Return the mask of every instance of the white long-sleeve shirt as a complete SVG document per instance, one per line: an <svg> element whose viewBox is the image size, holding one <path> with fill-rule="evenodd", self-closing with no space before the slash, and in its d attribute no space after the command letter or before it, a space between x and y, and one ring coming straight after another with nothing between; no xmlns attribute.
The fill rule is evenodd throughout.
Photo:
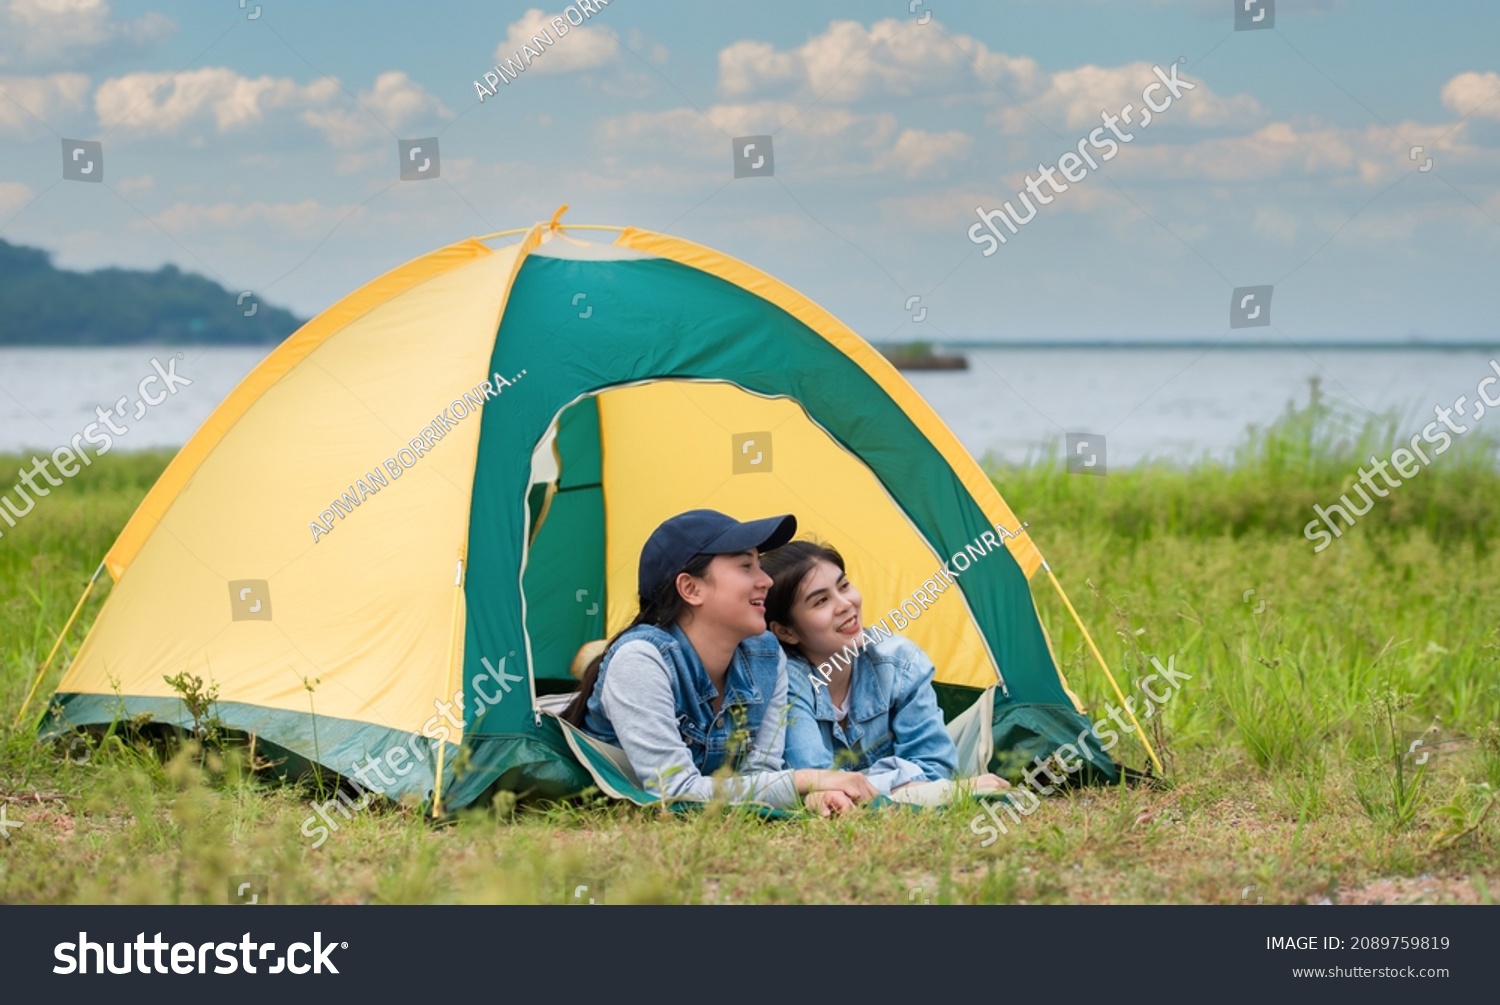
<svg viewBox="0 0 1500 1005"><path fill-rule="evenodd" d="M792 770L783 770L787 684L786 659L781 656L774 690L754 739L752 750L742 773L725 779L701 775L679 730L672 684L672 671L658 650L648 642L636 640L622 644L613 656L602 683L600 704L641 784L666 799L708 800L721 798L733 803L762 803L787 809L801 805Z"/></svg>

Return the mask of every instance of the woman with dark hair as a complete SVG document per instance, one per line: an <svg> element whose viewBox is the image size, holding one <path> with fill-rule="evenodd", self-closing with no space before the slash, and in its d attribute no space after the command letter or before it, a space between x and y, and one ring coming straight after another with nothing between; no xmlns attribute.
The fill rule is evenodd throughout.
<svg viewBox="0 0 1500 1005"><path fill-rule="evenodd" d="M595 738L622 748L641 784L668 799L725 799L794 808L806 793L828 790L838 792L841 805L874 797L876 789L862 776L828 770L783 770L788 663L777 640L766 631L765 599L772 582L759 566L759 551L784 544L795 532L795 518L789 515L741 523L715 510L693 510L667 520L653 532L642 550L638 579L640 613L585 670L579 691L562 717ZM710 776L727 764L736 775L718 780Z"/></svg>
<svg viewBox="0 0 1500 1005"><path fill-rule="evenodd" d="M762 566L773 580L765 602L767 624L788 653L788 719L785 757L791 768L840 768L863 773L880 793L887 796L916 783L942 783L928 797L945 798L958 767L958 751L948 733L932 685L936 668L920 647L901 636L866 637L861 619L862 597L849 580L842 556L831 546L799 539L763 555ZM821 812L840 812L852 806L835 791L808 798ZM1007 788L1009 784L991 773L968 780L973 791L984 792ZM815 673L813 667L832 667L831 675Z"/></svg>

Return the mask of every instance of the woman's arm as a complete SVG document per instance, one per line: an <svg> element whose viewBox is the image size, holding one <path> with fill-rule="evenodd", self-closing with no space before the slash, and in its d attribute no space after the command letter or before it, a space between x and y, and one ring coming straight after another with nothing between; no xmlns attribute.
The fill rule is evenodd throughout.
<svg viewBox="0 0 1500 1005"><path fill-rule="evenodd" d="M801 795L816 790L837 790L858 801L878 794L863 776L844 772L809 770L756 770L723 780L701 775L678 731L676 710L669 670L655 649L646 643L625 643L613 657L600 692L602 706L634 771L645 787L665 798L707 801L718 796L733 802L757 802L783 808L798 807ZM761 762L781 765L776 736L781 731L779 711L774 719L767 716L758 735L769 735L769 747Z"/></svg>
<svg viewBox="0 0 1500 1005"><path fill-rule="evenodd" d="M779 660L777 684L757 734L755 749L747 762L748 771L776 771L784 765L784 748L790 743L789 719L795 714L805 723L818 724L812 718L809 693L795 700L806 707L805 711L792 709L793 692L801 693L806 687L796 688L788 682L789 664L783 652ZM819 812L823 806L848 806L875 796L879 792L863 775L835 770L815 764L804 765L792 761L793 783L797 792L803 794L824 793L828 799L818 802ZM830 749L827 764L832 764L832 755Z"/></svg>
<svg viewBox="0 0 1500 1005"><path fill-rule="evenodd" d="M790 768L830 769L834 768L834 753L830 733L826 733L821 722L815 718L813 687L804 674L789 675L787 686L787 719L785 731L785 761Z"/></svg>
<svg viewBox="0 0 1500 1005"><path fill-rule="evenodd" d="M726 779L716 779L700 774L678 730L676 709L669 670L653 647L645 643L624 643L613 657L601 691L601 704L631 765L645 787L664 798L707 801L719 796L734 802L761 802L780 807L796 807L801 800L793 771L759 771Z"/></svg>
<svg viewBox="0 0 1500 1005"><path fill-rule="evenodd" d="M894 755L903 760L919 765L928 781L951 779L957 771L958 761L957 749L947 731L932 683L935 676L935 667L920 647L910 644L911 659L899 684L892 712L892 729L894 736Z"/></svg>
<svg viewBox="0 0 1500 1005"><path fill-rule="evenodd" d="M922 765L897 756L888 756L877 760L862 771L883 795L889 796L893 790L910 783L929 781L927 768Z"/></svg>
<svg viewBox="0 0 1500 1005"><path fill-rule="evenodd" d="M750 756L746 759L745 768L746 773L781 770L784 766L784 756L788 710L787 660L784 652L779 652L777 678L772 695L767 705L755 737Z"/></svg>

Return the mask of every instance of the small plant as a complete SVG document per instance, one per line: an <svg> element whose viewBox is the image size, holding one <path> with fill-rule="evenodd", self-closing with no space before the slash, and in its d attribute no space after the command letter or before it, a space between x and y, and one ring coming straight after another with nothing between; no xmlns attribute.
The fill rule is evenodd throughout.
<svg viewBox="0 0 1500 1005"><path fill-rule="evenodd" d="M214 683L205 688L203 678L184 671L173 677L164 676L163 680L182 700L192 721L192 737L206 751L210 749L222 752L225 738L225 730L222 720L211 712L218 699L219 685Z"/></svg>
<svg viewBox="0 0 1500 1005"><path fill-rule="evenodd" d="M304 688L309 693L309 706L314 752L314 765L312 773L319 800L327 797L323 780L323 773L320 767L321 763L321 754L317 732L317 726L318 718L313 697L317 686L321 684L321 678L309 678L303 675L302 680Z"/></svg>
<svg viewBox="0 0 1500 1005"><path fill-rule="evenodd" d="M1478 738L1480 756L1485 778L1492 788L1500 790L1500 724L1489 722Z"/></svg>
<svg viewBox="0 0 1500 1005"><path fill-rule="evenodd" d="M1449 802L1437 809L1437 815L1444 821L1444 825L1430 842L1430 848L1434 850L1454 845L1462 839L1480 828L1500 800L1500 795L1487 783L1466 783L1460 785Z"/></svg>
<svg viewBox="0 0 1500 1005"><path fill-rule="evenodd" d="M1398 728L1398 716L1417 696L1388 687L1372 691L1367 713L1374 754L1355 773L1356 796L1367 814L1374 821L1387 823L1393 830L1403 830L1414 820L1421 804L1428 761L1413 761Z"/></svg>

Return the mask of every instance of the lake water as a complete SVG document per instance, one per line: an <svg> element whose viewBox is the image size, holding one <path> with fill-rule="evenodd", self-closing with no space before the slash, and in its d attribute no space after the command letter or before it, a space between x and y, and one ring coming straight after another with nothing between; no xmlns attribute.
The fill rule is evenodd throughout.
<svg viewBox="0 0 1500 1005"><path fill-rule="evenodd" d="M1307 350L1181 349L1180 348L968 349L969 371L906 373L908 378L973 454L1022 461L1062 442L1066 431L1105 436L1109 466L1127 466L1147 458L1190 460L1205 455L1222 456L1243 439L1247 426L1273 421L1291 400L1306 403L1309 377L1320 377L1324 392L1354 408L1378 412L1395 409L1411 417L1412 433L1431 420L1434 405L1451 406L1461 394L1474 400L1476 384L1489 373L1494 350ZM190 347L180 349L136 347L104 349L0 349L0 452L52 450L97 420L95 406L111 407L123 394L132 414L138 384L153 372L152 359L166 368L174 356L177 375L192 381L160 404L115 421L129 431L116 439L116 450L181 445L268 350ZM162 393L155 383L146 393Z"/></svg>

